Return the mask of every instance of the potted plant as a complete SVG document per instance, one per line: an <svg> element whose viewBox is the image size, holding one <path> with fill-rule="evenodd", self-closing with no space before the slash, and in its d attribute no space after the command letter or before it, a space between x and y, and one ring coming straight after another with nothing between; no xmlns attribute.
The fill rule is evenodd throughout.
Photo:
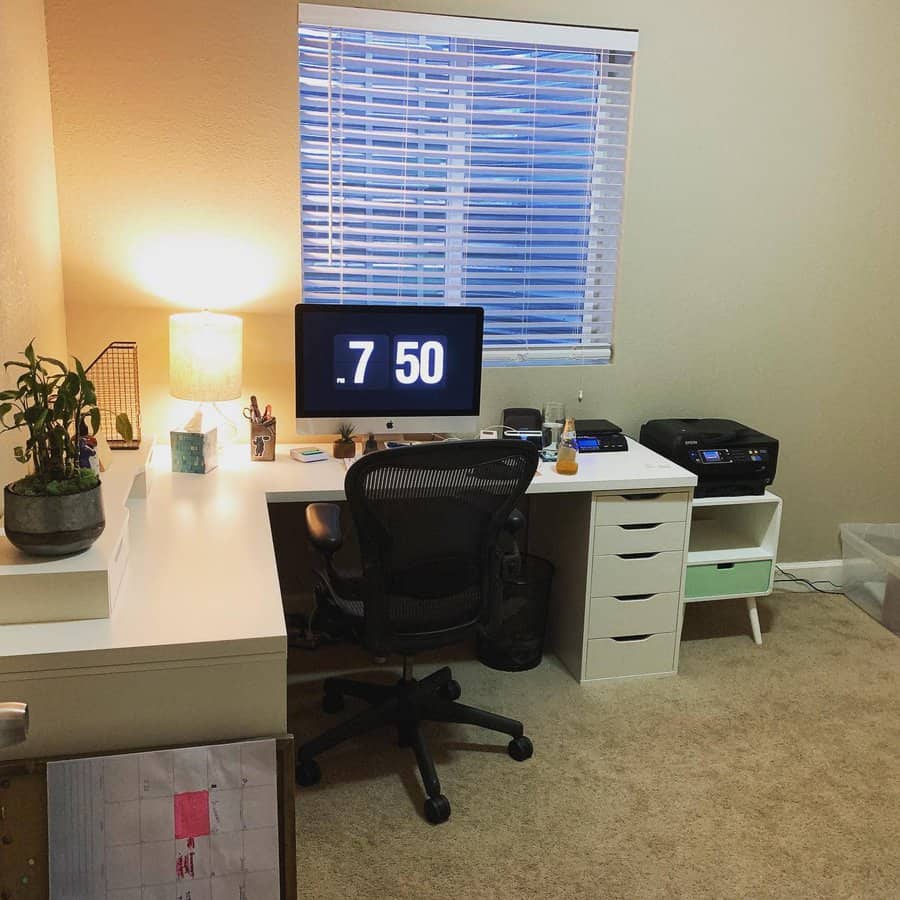
<svg viewBox="0 0 900 900"><path fill-rule="evenodd" d="M93 439L101 424L95 389L78 358L73 371L57 359L36 355L32 341L24 351L25 362L15 360L4 363L5 370L21 369L15 388L0 392L0 433L21 429L26 435L25 443L14 448L15 459L32 468L28 475L4 487L4 529L10 542L27 554L52 557L86 550L103 532L105 525L99 474L90 467ZM116 420L119 433L126 439L131 429L127 416L119 415Z"/></svg>
<svg viewBox="0 0 900 900"><path fill-rule="evenodd" d="M339 437L333 444L333 457L337 459L354 458L356 453L356 445L352 437L355 430L355 426L349 423L342 423L338 425L339 431Z"/></svg>

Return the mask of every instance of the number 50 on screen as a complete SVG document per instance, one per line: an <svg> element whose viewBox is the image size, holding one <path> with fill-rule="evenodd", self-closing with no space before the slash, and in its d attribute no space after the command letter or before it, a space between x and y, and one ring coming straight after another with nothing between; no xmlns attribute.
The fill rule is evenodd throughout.
<svg viewBox="0 0 900 900"><path fill-rule="evenodd" d="M434 387L443 383L446 373L446 337L439 335L398 335L391 340L387 335L352 335L343 334L334 337L334 386L341 389L385 389L391 387Z"/></svg>

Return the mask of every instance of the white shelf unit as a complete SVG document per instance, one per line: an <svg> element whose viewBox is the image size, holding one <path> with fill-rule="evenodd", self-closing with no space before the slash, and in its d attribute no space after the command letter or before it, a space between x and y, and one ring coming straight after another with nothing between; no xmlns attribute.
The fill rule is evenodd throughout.
<svg viewBox="0 0 900 900"><path fill-rule="evenodd" d="M741 597L747 598L754 639L757 644L762 644L754 598L769 595L772 590L780 529L782 499L768 491L763 494L727 497L693 498L685 583L684 602L692 602Z"/></svg>

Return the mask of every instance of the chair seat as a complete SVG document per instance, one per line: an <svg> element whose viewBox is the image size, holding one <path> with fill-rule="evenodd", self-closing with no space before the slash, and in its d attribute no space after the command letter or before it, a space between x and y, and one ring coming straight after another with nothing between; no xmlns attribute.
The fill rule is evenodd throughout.
<svg viewBox="0 0 900 900"><path fill-rule="evenodd" d="M476 586L457 593L437 598L429 597L425 599L401 594L388 594L388 600L392 613L392 618L397 624L398 634L416 634L425 631L438 631L443 628L458 626L462 614L467 614L473 623L478 618L480 595ZM362 576L354 577L345 574L336 579L334 586L336 596L332 596L332 602L344 615L357 620L364 620L365 606L361 596Z"/></svg>
<svg viewBox="0 0 900 900"><path fill-rule="evenodd" d="M480 586L466 561L452 558L444 560L429 560L427 565L417 569L396 573L392 591L387 594L391 620L396 623L398 635L410 635L441 631L446 628L459 627L461 622L474 623L478 618L481 602ZM332 570L333 604L346 616L355 620L364 620L365 606L362 593L365 575L355 569L338 569L334 566ZM420 585L425 589L422 593L405 590ZM433 582L423 577L424 572L431 572L435 577Z"/></svg>

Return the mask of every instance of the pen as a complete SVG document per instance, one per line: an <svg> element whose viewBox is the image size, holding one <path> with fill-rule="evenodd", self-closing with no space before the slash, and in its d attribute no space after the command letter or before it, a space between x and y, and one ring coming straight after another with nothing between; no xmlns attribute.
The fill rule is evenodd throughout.
<svg viewBox="0 0 900 900"><path fill-rule="evenodd" d="M258 404L257 399L255 395L251 395L250 400L251 409L253 418L252 417L252 421L258 423L261 418Z"/></svg>

